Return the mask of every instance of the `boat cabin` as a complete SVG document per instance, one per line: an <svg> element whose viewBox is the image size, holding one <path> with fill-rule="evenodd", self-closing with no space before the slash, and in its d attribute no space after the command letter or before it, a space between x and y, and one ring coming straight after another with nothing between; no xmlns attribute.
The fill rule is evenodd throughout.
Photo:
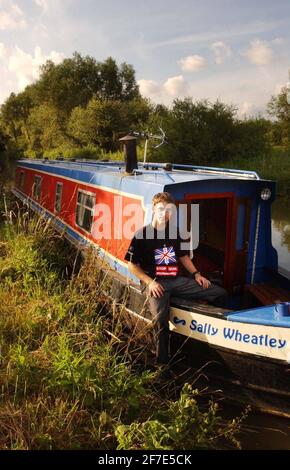
<svg viewBox="0 0 290 470"><path fill-rule="evenodd" d="M56 226L65 232L66 236L75 243L96 245L115 271L136 281L128 271L124 256L131 241L124 236L124 229L130 224L134 231L151 222L152 216L151 200L156 193L166 191L173 195L176 201L178 220L197 242L192 247L192 256L195 264L203 275L225 287L231 294L237 308L245 302L261 305L274 303L267 287L269 283L283 289L290 289L290 282L278 272L277 254L271 243L271 205L275 198L276 183L260 178L257 172L177 164L143 163L132 164L128 172L128 162L115 161L53 160L38 160L18 160L14 194L24 201L28 202L33 209L54 219ZM283 292L275 291L272 296L281 297ZM136 212L132 220L132 206ZM254 289L259 286L261 293Z"/></svg>

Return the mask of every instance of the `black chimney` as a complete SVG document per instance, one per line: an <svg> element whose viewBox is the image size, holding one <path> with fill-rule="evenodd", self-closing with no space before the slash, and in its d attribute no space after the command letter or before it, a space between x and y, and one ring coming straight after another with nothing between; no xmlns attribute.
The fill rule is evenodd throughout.
<svg viewBox="0 0 290 470"><path fill-rule="evenodd" d="M128 174L132 174L134 169L138 168L137 160L136 141L136 137L128 135L118 140L124 143L124 156L126 173Z"/></svg>

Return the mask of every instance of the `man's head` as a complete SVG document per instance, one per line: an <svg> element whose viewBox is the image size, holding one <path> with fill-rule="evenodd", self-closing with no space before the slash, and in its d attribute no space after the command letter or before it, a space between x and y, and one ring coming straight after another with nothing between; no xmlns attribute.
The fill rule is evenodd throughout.
<svg viewBox="0 0 290 470"><path fill-rule="evenodd" d="M175 201L171 194L165 192L161 192L163 193L158 193L154 196L152 200L153 218L157 223L161 225L168 222L173 212L175 205Z"/></svg>

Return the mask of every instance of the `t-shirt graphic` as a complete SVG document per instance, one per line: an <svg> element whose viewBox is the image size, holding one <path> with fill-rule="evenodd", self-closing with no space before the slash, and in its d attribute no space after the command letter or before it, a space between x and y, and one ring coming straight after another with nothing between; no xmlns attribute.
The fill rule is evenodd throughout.
<svg viewBox="0 0 290 470"><path fill-rule="evenodd" d="M159 248L154 250L155 268L155 275L159 277L162 276L168 276L175 277L178 273L178 269L176 256L173 245L168 247L164 246L165 247Z"/></svg>

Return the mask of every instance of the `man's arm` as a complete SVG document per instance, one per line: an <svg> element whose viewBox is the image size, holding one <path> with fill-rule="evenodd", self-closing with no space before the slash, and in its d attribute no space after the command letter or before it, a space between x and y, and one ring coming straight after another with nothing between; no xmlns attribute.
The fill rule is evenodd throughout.
<svg viewBox="0 0 290 470"><path fill-rule="evenodd" d="M199 271L197 269L188 255L184 255L184 256L179 257L179 259L182 264L189 273L192 274L197 271ZM208 280L199 273L195 275L195 281L201 286L205 288L208 288L211 284L209 280Z"/></svg>
<svg viewBox="0 0 290 470"><path fill-rule="evenodd" d="M128 262L128 268L130 272L134 275L140 280L144 282L148 287L150 295L152 295L157 298L162 297L164 290L163 286L157 282L145 273L139 264L135 264L131 262Z"/></svg>

